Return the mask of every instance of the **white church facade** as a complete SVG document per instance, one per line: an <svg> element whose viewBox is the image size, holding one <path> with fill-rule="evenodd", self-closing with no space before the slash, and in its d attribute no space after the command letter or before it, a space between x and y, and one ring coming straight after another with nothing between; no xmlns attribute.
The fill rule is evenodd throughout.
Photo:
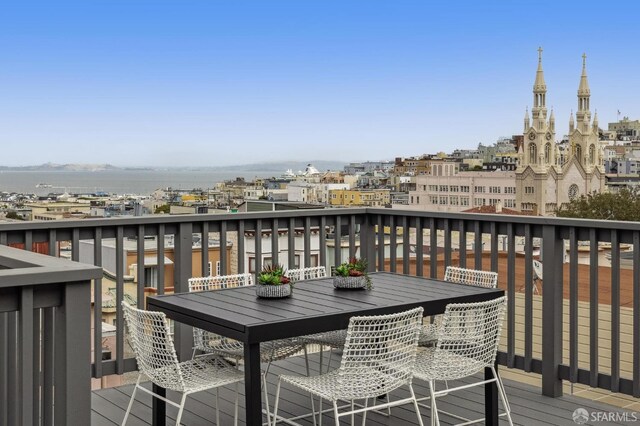
<svg viewBox="0 0 640 426"><path fill-rule="evenodd" d="M547 118L546 96L547 90L542 65L542 49L539 49L539 59L533 91L533 105L530 118L528 110L524 119L524 141L518 149L518 166L516 170L516 209L536 215L552 215L564 204L581 195L605 190L605 176L601 146L599 141L597 112L592 121L590 109L590 92L586 70L586 56L583 54L583 66L578 91L578 105L575 120L572 112L569 122L569 153L561 156L555 140L556 134L554 112Z"/></svg>

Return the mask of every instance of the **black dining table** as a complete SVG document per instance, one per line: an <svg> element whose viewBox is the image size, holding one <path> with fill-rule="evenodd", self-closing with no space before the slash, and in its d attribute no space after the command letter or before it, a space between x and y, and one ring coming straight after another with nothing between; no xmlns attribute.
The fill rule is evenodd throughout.
<svg viewBox="0 0 640 426"><path fill-rule="evenodd" d="M370 290L361 289L355 290L335 289L331 277L296 282L292 297L280 299L265 299L257 297L253 286L242 287L211 291L184 293L147 297L147 309L164 312L170 319L244 342L245 405L247 425L254 426L262 425L260 342L346 328L351 317L357 315L380 315L394 313L423 306L425 316L443 313L448 303L466 303L490 300L505 295L503 290L455 284L441 280L384 272L369 273L374 287ZM495 383L485 384L485 408L486 424L498 425L498 395ZM154 424L159 426L165 425L165 404L157 401L154 405ZM492 377L490 369L485 369L485 376ZM162 394L163 388L153 387Z"/></svg>

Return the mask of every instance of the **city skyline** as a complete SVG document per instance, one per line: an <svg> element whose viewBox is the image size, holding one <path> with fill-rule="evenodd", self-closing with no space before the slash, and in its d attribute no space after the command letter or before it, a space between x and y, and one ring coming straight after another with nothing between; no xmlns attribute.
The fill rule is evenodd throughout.
<svg viewBox="0 0 640 426"><path fill-rule="evenodd" d="M2 165L16 166L46 163L108 163L125 166L190 166L229 165L310 158L326 160L382 160L493 144L499 137L522 133L524 110L532 105L532 90L540 45L548 90L547 106L555 112L558 139L568 132L569 114L575 110L583 56L586 52L593 112L597 111L601 128L623 116L639 118L634 103L640 91L633 75L638 60L629 52L640 31L631 25L612 24L604 20L616 15L609 5L537 1L524 4L458 2L446 5L421 2L238 2L226 3L116 2L39 4L28 2L4 6L0 27L3 61L0 76L4 102L0 103L0 140L3 146ZM631 17L640 7L631 2L615 5Z"/></svg>

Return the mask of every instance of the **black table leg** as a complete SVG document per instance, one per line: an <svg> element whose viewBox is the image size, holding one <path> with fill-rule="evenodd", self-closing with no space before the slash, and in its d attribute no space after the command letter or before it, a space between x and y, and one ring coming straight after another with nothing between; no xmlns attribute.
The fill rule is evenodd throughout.
<svg viewBox="0 0 640 426"><path fill-rule="evenodd" d="M485 425L498 425L499 421L498 410L498 394L497 383L495 382L485 383ZM494 378L491 368L485 368L485 380L489 380ZM495 367L497 372L498 367L496 363Z"/></svg>
<svg viewBox="0 0 640 426"><path fill-rule="evenodd" d="M262 426L261 378L260 349L259 343L245 344L244 349L245 379L245 396L246 424L249 426Z"/></svg>
<svg viewBox="0 0 640 426"><path fill-rule="evenodd" d="M152 425L155 426L165 426L166 422L166 403L165 401L155 397L152 397L152 408L153 412ZM166 389L155 384L152 385L152 391L157 394L161 396L166 398Z"/></svg>

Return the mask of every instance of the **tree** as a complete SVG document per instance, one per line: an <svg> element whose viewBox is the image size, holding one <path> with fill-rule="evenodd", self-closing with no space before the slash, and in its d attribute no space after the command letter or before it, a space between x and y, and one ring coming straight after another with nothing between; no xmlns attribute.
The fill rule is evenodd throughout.
<svg viewBox="0 0 640 426"><path fill-rule="evenodd" d="M575 199L565 205L558 211L557 216L561 217L576 218L582 218L600 220L640 221L640 196L637 191L632 191L623 187L618 193L591 193Z"/></svg>
<svg viewBox="0 0 640 426"><path fill-rule="evenodd" d="M170 212L170 206L169 204L165 204L156 208L154 212L156 214L169 214Z"/></svg>
<svg viewBox="0 0 640 426"><path fill-rule="evenodd" d="M8 219L23 220L23 218L13 211L11 211L6 213L5 217Z"/></svg>

